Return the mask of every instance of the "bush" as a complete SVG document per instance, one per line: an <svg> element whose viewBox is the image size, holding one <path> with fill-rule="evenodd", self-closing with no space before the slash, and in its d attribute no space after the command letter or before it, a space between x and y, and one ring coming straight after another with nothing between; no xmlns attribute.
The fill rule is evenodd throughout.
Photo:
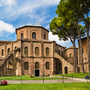
<svg viewBox="0 0 90 90"><path fill-rule="evenodd" d="M32 77L33 77L33 75L29 76Z"/></svg>
<svg viewBox="0 0 90 90"><path fill-rule="evenodd" d="M4 81L0 81L0 85L7 85L8 82L5 80Z"/></svg>

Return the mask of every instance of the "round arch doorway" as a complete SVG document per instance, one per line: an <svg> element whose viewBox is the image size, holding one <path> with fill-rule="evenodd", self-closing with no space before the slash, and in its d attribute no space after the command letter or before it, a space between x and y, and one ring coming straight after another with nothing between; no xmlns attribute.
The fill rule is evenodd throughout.
<svg viewBox="0 0 90 90"><path fill-rule="evenodd" d="M40 76L39 64L39 62L36 62L35 65L35 76L38 77Z"/></svg>
<svg viewBox="0 0 90 90"><path fill-rule="evenodd" d="M62 74L62 62L57 58L54 59L55 63L54 61L56 69L55 73L58 74Z"/></svg>
<svg viewBox="0 0 90 90"><path fill-rule="evenodd" d="M68 72L68 68L67 67L63 68L65 69L65 74L69 73Z"/></svg>

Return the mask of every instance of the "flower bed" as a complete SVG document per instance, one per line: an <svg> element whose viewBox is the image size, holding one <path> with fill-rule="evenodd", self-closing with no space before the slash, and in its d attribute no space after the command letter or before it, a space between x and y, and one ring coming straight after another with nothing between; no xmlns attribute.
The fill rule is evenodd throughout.
<svg viewBox="0 0 90 90"><path fill-rule="evenodd" d="M0 81L0 85L7 85L8 82L5 80L4 81Z"/></svg>

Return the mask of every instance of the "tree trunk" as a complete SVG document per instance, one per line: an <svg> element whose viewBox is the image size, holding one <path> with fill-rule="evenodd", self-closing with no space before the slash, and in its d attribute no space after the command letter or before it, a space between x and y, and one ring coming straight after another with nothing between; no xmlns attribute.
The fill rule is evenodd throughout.
<svg viewBox="0 0 90 90"><path fill-rule="evenodd" d="M90 50L89 37L89 23L87 23L87 48L88 58L89 70L89 75L90 73Z"/></svg>
<svg viewBox="0 0 90 90"><path fill-rule="evenodd" d="M83 75L85 73L84 69L83 56L82 50L81 37L80 32L77 19L76 20L76 24L78 31L79 38L80 50L80 58L82 65L82 69Z"/></svg>
<svg viewBox="0 0 90 90"><path fill-rule="evenodd" d="M76 73L77 72L78 74L78 68L76 55L76 48L75 41L73 42L74 52L74 72Z"/></svg>

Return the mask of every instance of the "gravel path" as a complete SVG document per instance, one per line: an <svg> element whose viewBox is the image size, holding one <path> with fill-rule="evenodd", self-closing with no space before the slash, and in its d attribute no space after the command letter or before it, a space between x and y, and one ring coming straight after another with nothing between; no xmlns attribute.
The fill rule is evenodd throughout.
<svg viewBox="0 0 90 90"><path fill-rule="evenodd" d="M60 79L54 80L44 80L44 83L66 83L79 82L90 82L90 80L83 79L77 78L72 78L74 79L70 78L65 79L64 80L62 79L58 80ZM43 83L43 80L22 80L22 82L23 84L28 83ZM9 84L21 84L21 80L7 80Z"/></svg>

